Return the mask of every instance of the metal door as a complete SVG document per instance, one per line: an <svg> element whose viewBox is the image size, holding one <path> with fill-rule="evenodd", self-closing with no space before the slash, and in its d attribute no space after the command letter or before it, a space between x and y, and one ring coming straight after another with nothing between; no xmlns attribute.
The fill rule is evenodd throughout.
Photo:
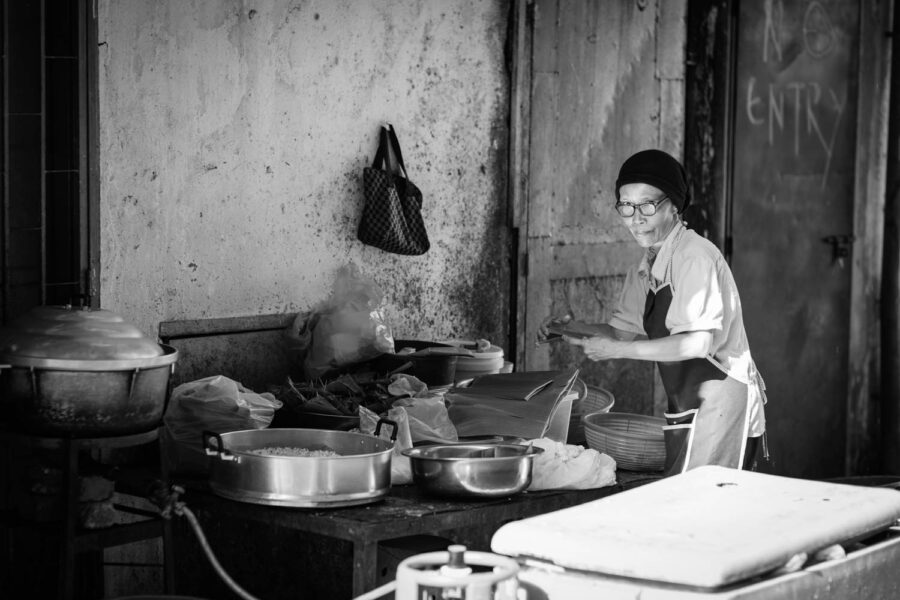
<svg viewBox="0 0 900 600"><path fill-rule="evenodd" d="M754 357L767 384L770 401L767 407L769 442L775 462L764 469L792 476L823 477L843 474L845 458L851 275L857 99L856 80L859 32L859 3L855 0L739 2L735 90L731 209L730 220L732 268L741 294L745 323Z"/></svg>

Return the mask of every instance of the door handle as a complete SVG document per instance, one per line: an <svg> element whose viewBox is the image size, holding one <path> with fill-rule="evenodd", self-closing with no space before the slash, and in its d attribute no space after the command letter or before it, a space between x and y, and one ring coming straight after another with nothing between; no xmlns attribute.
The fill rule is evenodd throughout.
<svg viewBox="0 0 900 600"><path fill-rule="evenodd" d="M843 265L843 258L849 258L851 251L851 247L856 238L852 235L831 235L822 238L822 241L832 246L832 261Z"/></svg>

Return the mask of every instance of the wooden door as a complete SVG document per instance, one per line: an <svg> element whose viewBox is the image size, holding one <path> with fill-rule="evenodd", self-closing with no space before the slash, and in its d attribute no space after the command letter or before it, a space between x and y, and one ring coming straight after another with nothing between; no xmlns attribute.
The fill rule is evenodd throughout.
<svg viewBox="0 0 900 600"><path fill-rule="evenodd" d="M854 204L858 53L860 8L858 0L775 1L738 3L731 215L732 267L741 295L751 349L768 387L769 442L774 462L766 470L793 476L822 477L842 475L847 445L848 341L850 337L851 269L854 247Z"/></svg>
<svg viewBox="0 0 900 600"><path fill-rule="evenodd" d="M634 361L591 362L580 351L561 344L535 346L536 334L542 318L572 309L578 318L592 322L605 322L614 306L628 267L640 258L640 250L614 210L614 182L621 162L635 151L659 147L680 157L683 122L683 3L669 0L656 2L597 2L593 0L538 0L531 5L518 2L518 70L514 75L514 87L519 93L513 116L515 133L518 122L519 145L514 146L514 182L528 181L514 192L521 258L518 301L517 368L529 370L578 366L587 382L609 389L616 397L616 410L652 414L657 393L655 365ZM533 5L533 20L523 12Z"/></svg>

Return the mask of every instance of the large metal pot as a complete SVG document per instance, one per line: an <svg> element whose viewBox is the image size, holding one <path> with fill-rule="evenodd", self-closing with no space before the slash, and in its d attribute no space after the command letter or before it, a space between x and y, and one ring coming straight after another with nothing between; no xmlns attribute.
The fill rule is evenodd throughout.
<svg viewBox="0 0 900 600"><path fill-rule="evenodd" d="M168 397L170 378L178 355L175 349L152 341L113 312L103 310L57 306L37 307L0 331L0 414L10 428L36 434L84 437L124 435L148 431L160 425Z"/></svg>
<svg viewBox="0 0 900 600"><path fill-rule="evenodd" d="M244 430L220 434L209 432L203 433L203 445L207 454L213 457L210 462L210 487L218 495L234 500L258 504L293 507L339 507L370 503L378 500L389 492L391 481L391 458L397 426L391 421L383 420L377 424L375 436L379 436L382 422L394 426L391 441L366 434L331 430L303 429L268 429ZM338 454L333 456L283 456L263 455L253 452L271 448L290 448L311 450L331 450Z"/></svg>

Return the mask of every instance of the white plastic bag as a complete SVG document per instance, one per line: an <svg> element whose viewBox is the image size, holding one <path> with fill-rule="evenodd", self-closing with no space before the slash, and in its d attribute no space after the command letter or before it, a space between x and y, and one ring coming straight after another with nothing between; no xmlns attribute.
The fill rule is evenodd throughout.
<svg viewBox="0 0 900 600"><path fill-rule="evenodd" d="M385 418L397 423L397 433L391 458L391 485L403 485L412 483L412 476L410 459L402 454L402 450L413 447L407 412L402 408L390 408ZM376 413L361 405L359 409L360 421L360 431L368 434L373 435L378 421L381 417ZM380 437L388 440L392 434L393 427L382 425Z"/></svg>
<svg viewBox="0 0 900 600"><path fill-rule="evenodd" d="M250 429L261 429L269 426L276 410L283 404L270 393L257 394L232 379L219 375L196 380L177 386L173 391L163 420L164 424L162 435L163 455L171 472L206 474L208 469L208 459L202 445L202 433L209 430L218 433Z"/></svg>
<svg viewBox="0 0 900 600"><path fill-rule="evenodd" d="M532 491L550 489L587 489L603 487L615 484L616 463L612 457L592 449L586 449L579 445L569 445L545 438L531 440L533 446L542 448L544 452L535 456L532 472L532 481L528 488Z"/></svg>
<svg viewBox="0 0 900 600"><path fill-rule="evenodd" d="M306 377L311 380L323 377L336 370L372 359L394 350L394 341L385 313L386 298L380 287L370 278L362 274L356 265L351 263L338 270L331 295L311 311L299 313L285 333L287 349L300 362Z"/></svg>
<svg viewBox="0 0 900 600"><path fill-rule="evenodd" d="M393 402L393 408L402 408L407 414L412 443L424 441L443 442L448 442L458 441L458 433L455 426L450 419L446 406L440 396L404 398Z"/></svg>

